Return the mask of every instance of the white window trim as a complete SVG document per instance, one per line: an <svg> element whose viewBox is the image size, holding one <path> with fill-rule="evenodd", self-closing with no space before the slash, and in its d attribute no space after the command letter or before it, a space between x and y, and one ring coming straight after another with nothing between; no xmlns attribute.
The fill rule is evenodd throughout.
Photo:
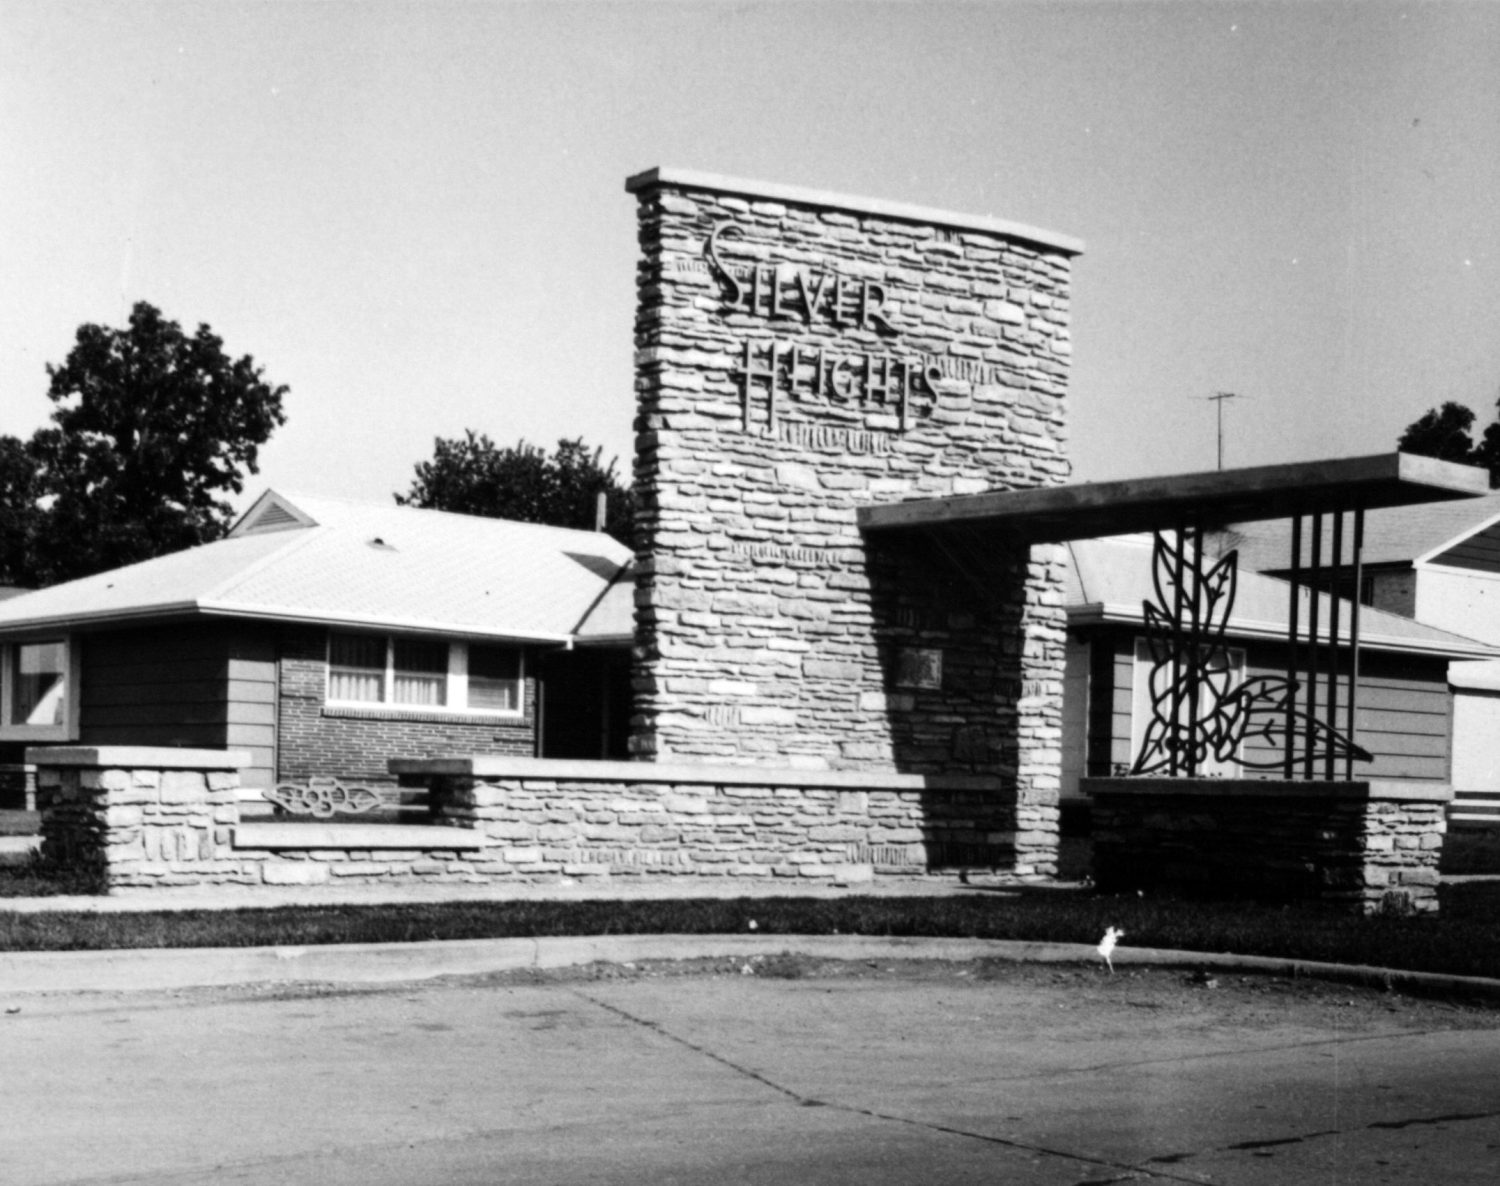
<svg viewBox="0 0 1500 1186"><path fill-rule="evenodd" d="M71 635L50 634L8 640L0 644L0 741L66 742L78 740L80 724L80 650ZM17 646L58 641L64 646L65 668L64 720L60 725L10 724L12 705L14 664Z"/></svg>
<svg viewBox="0 0 1500 1186"><path fill-rule="evenodd" d="M469 641L449 640L445 697L446 703L442 705L399 704L389 699L394 687L395 671L394 655L396 636L368 634L385 640L385 668L382 683L382 700L337 700L331 694L332 676L331 647L335 634L362 635L366 632L329 630L325 646L324 705L329 708L400 714L404 719L415 715L423 717L482 717L487 719L517 721L524 719L526 691L526 653L524 647L514 647L518 657L518 684L517 708L511 709L474 708L468 706L468 661ZM507 646L504 641L479 645Z"/></svg>

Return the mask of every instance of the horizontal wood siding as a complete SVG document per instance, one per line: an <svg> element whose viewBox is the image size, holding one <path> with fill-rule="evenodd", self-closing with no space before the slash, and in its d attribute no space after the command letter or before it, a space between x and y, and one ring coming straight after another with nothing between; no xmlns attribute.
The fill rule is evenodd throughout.
<svg viewBox="0 0 1500 1186"><path fill-rule="evenodd" d="M1362 652L1356 715L1355 741L1374 756L1374 761L1354 763L1356 777L1447 781L1450 771L1452 696L1447 685L1445 660ZM1285 667L1265 652L1252 652L1247 661L1247 675L1285 675ZM1342 734L1347 718L1347 687L1341 679L1335 727ZM1273 760L1280 755L1247 741L1243 756L1248 760ZM1328 722L1327 689L1320 683L1313 713L1319 721ZM1245 771L1248 777L1280 777L1279 771ZM1344 764L1338 762L1335 769L1341 778Z"/></svg>
<svg viewBox="0 0 1500 1186"><path fill-rule="evenodd" d="M1447 781L1450 776L1453 701L1446 679L1446 660L1365 652L1361 656L1361 678L1356 714L1356 741L1374 756L1374 762L1354 764L1355 777ZM1110 671L1114 684L1105 688L1096 680L1095 696L1108 698L1091 704L1090 773L1099 770L1098 756L1104 743L1103 726L1107 722L1111 764L1117 767L1132 763L1131 742L1132 690L1136 674L1132 639L1122 642L1102 634L1094 637L1094 672ZM1246 649L1246 677L1286 675L1283 647L1250 644ZM1247 740L1240 756L1247 761L1280 761L1281 753L1261 741ZM1347 689L1340 683L1337 729L1343 730ZM1249 778L1280 778L1280 767L1274 770L1243 769ZM1320 686L1316 709L1319 719L1327 719L1324 690ZM1105 657L1097 653L1099 647L1108 647Z"/></svg>
<svg viewBox="0 0 1500 1186"><path fill-rule="evenodd" d="M248 788L266 788L274 785L276 778L277 657L273 629L266 626L246 624L230 637L226 666L226 743L229 748L249 751L252 764L241 771L241 786Z"/></svg>
<svg viewBox="0 0 1500 1186"><path fill-rule="evenodd" d="M1091 636L1089 734L1086 761L1087 772L1092 777L1108 777L1122 767L1128 768L1133 759L1130 748L1133 671L1133 640L1131 636L1105 632Z"/></svg>
<svg viewBox="0 0 1500 1186"><path fill-rule="evenodd" d="M183 624L82 635L82 665L80 685L80 739L84 744L153 745L222 748L226 745L227 708L225 694L229 625L224 623Z"/></svg>
<svg viewBox="0 0 1500 1186"><path fill-rule="evenodd" d="M1493 573L1500 573L1500 527L1492 527L1465 540L1433 559L1434 563L1478 570Z"/></svg>

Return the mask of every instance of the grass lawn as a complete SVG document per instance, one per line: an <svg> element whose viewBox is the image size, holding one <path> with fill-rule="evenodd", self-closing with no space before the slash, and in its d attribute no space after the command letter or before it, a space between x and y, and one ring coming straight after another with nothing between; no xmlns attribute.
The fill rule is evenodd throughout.
<svg viewBox="0 0 1500 1186"><path fill-rule="evenodd" d="M1124 928L1126 945L1326 961L1500 978L1500 881L1447 884L1438 918L1358 918L1310 905L1277 905L1099 894L1087 889L1043 887L954 897L805 899L785 898L538 902L470 902L108 914L84 913L15 914L4 911L5 897L97 893L84 875L61 880L40 877L25 853L0 853L0 951L291 945L614 934L746 934L753 919L758 934L843 934L987 938L1096 944L1106 925ZM1463 872L1493 872L1499 864L1500 828L1469 836L1449 835ZM1060 855L1066 872L1080 877L1088 868L1087 842L1065 837ZM16 835L31 821L15 818Z"/></svg>
<svg viewBox="0 0 1500 1186"><path fill-rule="evenodd" d="M1500 884L1485 882L1446 886L1438 918L1358 918L1318 908L1096 894L1088 890L1044 888L981 893L959 897L805 899L793 898L428 903L111 914L79 913L7 914L0 902L0 951L21 951L171 947L287 945L613 934L727 934L757 933L969 937L1095 944L1108 924L1125 928L1127 945L1330 961L1500 978Z"/></svg>

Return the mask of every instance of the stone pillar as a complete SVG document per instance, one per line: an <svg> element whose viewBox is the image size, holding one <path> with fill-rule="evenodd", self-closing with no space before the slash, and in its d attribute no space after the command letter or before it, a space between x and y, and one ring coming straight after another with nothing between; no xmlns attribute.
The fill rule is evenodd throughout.
<svg viewBox="0 0 1500 1186"><path fill-rule="evenodd" d="M252 761L246 752L129 746L65 746L27 749L26 760L36 765L44 863L99 869L107 886L186 885L218 880L231 856L232 830L238 819L239 770Z"/></svg>
<svg viewBox="0 0 1500 1186"><path fill-rule="evenodd" d="M856 524L856 508L872 503L1058 484L1067 478L1065 415L1071 260L1082 244L1058 234L987 218L659 168L627 182L639 203L639 299L636 326L638 565L633 751L655 761L999 776L1016 793L1019 830L1055 833L1064 619L1061 559L1056 549L983 549L934 538L867 544Z"/></svg>

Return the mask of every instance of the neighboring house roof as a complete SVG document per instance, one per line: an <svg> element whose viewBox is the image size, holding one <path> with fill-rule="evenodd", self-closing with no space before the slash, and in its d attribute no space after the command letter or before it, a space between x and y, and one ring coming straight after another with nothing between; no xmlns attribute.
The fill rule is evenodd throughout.
<svg viewBox="0 0 1500 1186"><path fill-rule="evenodd" d="M1076 541L1067 546L1070 558L1065 599L1071 626L1105 622L1143 624L1143 602L1157 598L1152 575L1152 540L1145 536ZM1360 613L1360 640L1362 649L1404 652L1456 659L1490 659L1500 655L1500 648L1362 605ZM1237 577L1236 596L1225 635L1239 639L1262 638L1284 642L1288 629L1290 584L1246 569L1242 562ZM1300 593L1299 619L1304 629L1310 620L1311 594L1304 588ZM1341 601L1339 639L1348 640L1351 604ZM1325 631L1330 618L1332 598L1319 594L1319 617Z"/></svg>
<svg viewBox="0 0 1500 1186"><path fill-rule="evenodd" d="M1366 511L1362 555L1365 564L1412 564L1436 561L1468 540L1493 528L1500 532L1500 491L1479 497ZM1258 571L1281 571L1290 568L1292 525L1288 519L1235 525L1232 533L1240 550L1241 567ZM1309 555L1309 527L1303 524L1303 563ZM1325 527L1323 546L1326 565L1332 545ZM1344 544L1346 551L1353 545L1346 526Z"/></svg>
<svg viewBox="0 0 1500 1186"><path fill-rule="evenodd" d="M540 642L570 643L584 619L633 557L630 550L605 534L411 508L265 493L223 540L46 589L0 604L0 632L110 624L201 615L278 620Z"/></svg>

